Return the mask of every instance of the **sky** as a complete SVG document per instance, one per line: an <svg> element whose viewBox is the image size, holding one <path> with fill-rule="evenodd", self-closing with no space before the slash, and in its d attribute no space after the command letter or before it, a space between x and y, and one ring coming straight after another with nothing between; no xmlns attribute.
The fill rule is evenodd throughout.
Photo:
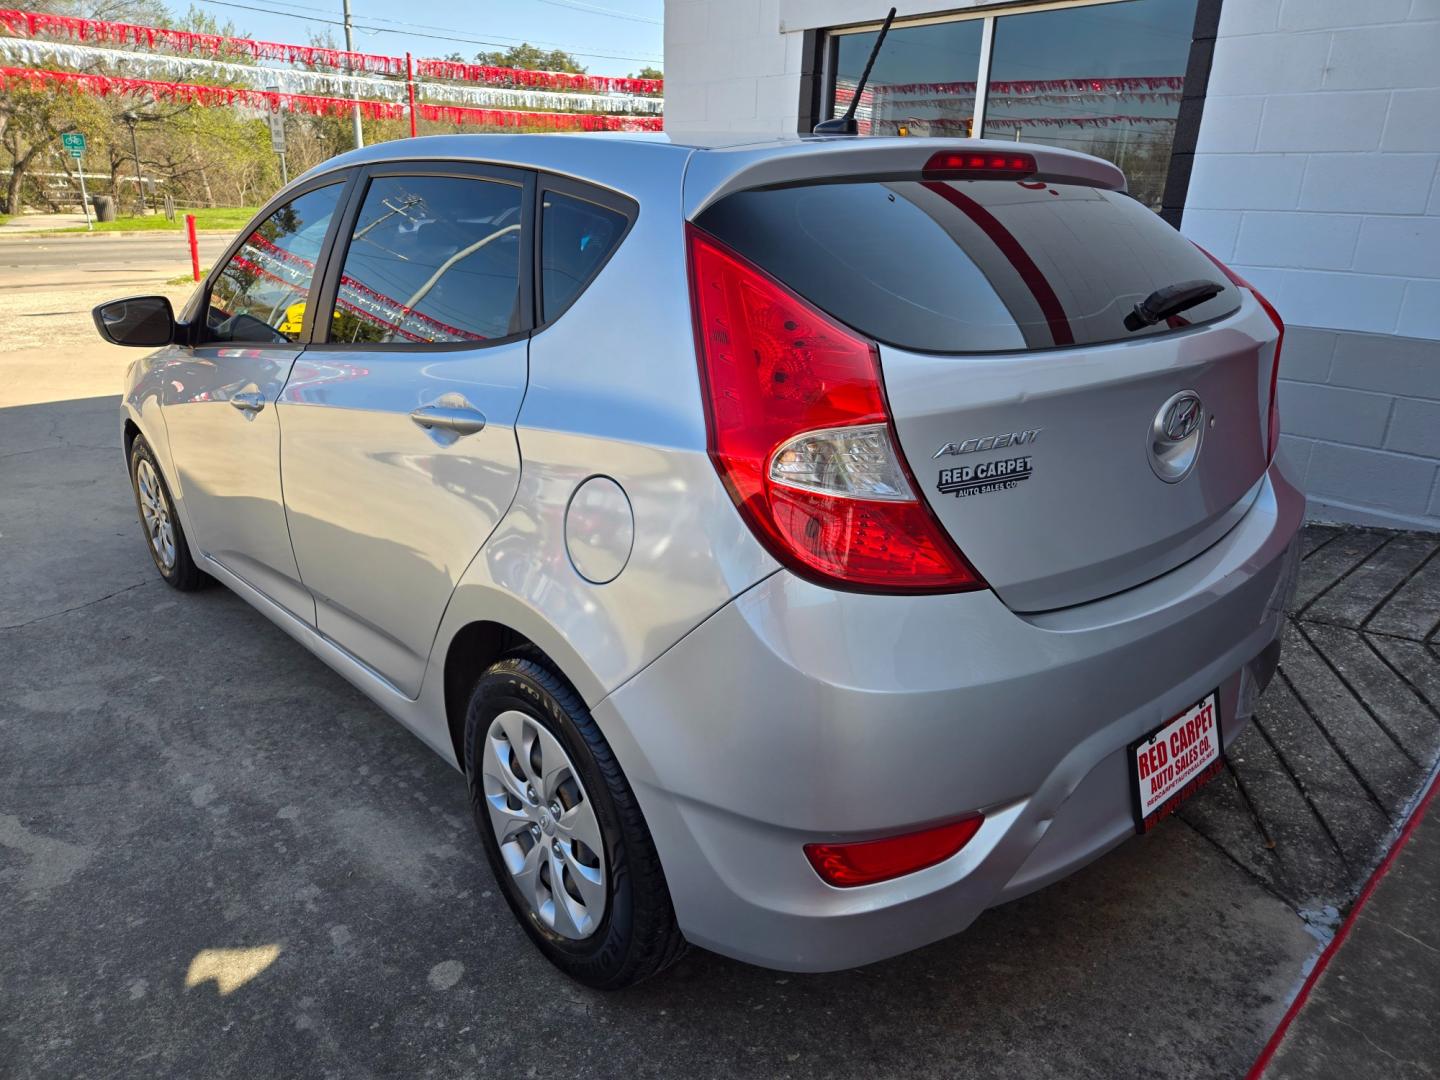
<svg viewBox="0 0 1440 1080"><path fill-rule="evenodd" d="M558 47L570 52L594 75L628 75L647 65L662 68L662 28L663 0L409 0L404 5L378 0L351 0L355 51L431 58L458 52L467 60L479 51L493 51L526 41L546 49ZM332 32L336 44L343 48L342 0L193 0L196 6L223 22L232 21L240 35L269 41L308 43L311 33ZM189 5L185 0L171 0L172 9L182 12Z"/></svg>

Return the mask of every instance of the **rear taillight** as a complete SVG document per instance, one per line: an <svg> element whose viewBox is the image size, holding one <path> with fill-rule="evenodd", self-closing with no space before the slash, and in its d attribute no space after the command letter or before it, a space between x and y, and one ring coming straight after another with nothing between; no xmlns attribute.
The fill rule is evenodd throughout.
<svg viewBox="0 0 1440 1080"><path fill-rule="evenodd" d="M972 151L940 151L931 156L923 168L923 177L927 180L1003 179L1022 180L1037 173L1037 162L1031 154L992 150Z"/></svg>
<svg viewBox="0 0 1440 1080"><path fill-rule="evenodd" d="M701 377L706 402L710 457L752 531L781 562L808 579L853 590L888 592L946 592L984 588L984 584L920 501L889 420L875 345L830 318L709 234L688 226L692 297Z"/></svg>
<svg viewBox="0 0 1440 1080"><path fill-rule="evenodd" d="M1274 307L1259 290L1209 252L1197 244L1197 248L1203 253L1222 271L1233 284L1251 293L1274 325L1277 332L1269 383L1269 401L1267 417L1267 460L1273 460L1279 443L1280 427L1277 398L1278 375L1285 329L1283 321Z"/></svg>
<svg viewBox="0 0 1440 1080"><path fill-rule="evenodd" d="M983 816L976 814L952 823L914 833L874 840L850 843L812 843L804 846L805 853L815 871L828 884L838 887L853 887L888 880L933 866L957 854L975 835L983 823Z"/></svg>

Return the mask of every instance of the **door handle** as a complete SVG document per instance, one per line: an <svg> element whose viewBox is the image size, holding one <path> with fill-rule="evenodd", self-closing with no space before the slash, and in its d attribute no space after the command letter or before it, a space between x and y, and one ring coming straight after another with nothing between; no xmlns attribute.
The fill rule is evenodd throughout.
<svg viewBox="0 0 1440 1080"><path fill-rule="evenodd" d="M426 430L442 429L462 436L477 433L485 427L486 421L485 416L474 408L436 405L426 405L411 411L411 420Z"/></svg>
<svg viewBox="0 0 1440 1080"><path fill-rule="evenodd" d="M264 394L257 391L242 391L231 394L229 400L231 405L240 410L251 413L257 413L265 407L266 401Z"/></svg>

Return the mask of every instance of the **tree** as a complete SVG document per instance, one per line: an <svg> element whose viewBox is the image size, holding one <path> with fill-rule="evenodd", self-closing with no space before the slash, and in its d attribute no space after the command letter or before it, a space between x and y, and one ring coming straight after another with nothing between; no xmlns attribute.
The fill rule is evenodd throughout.
<svg viewBox="0 0 1440 1080"><path fill-rule="evenodd" d="M476 54L475 62L483 65L535 70L553 71L576 74L586 74L588 69L578 63L574 56L560 48L546 51L527 42L504 51L482 52Z"/></svg>
<svg viewBox="0 0 1440 1080"><path fill-rule="evenodd" d="M185 193L197 184L207 202L211 200L207 163L226 162L225 171L240 182L224 186L246 192L266 183L265 171L273 170L263 121L243 120L231 109L194 109L187 105L163 104L133 95L97 96L55 88L32 90L21 84L0 92L0 165L9 167L9 176L0 197L0 213L19 213L27 195L49 204L68 201L67 195L55 196L54 184L31 176L49 170L73 178L72 163L59 149L59 135L76 130L87 134L87 170L108 171L114 192L137 170L161 179L175 193ZM184 29L236 37L236 28L192 7L181 19L174 19L159 0L100 0L94 4L62 1L44 5L54 13ZM140 163L135 162L129 133L121 118L127 112L136 118ZM101 74L116 74L115 65L97 62L84 65L80 70ZM248 54L223 56L231 63L255 63Z"/></svg>
<svg viewBox="0 0 1440 1080"><path fill-rule="evenodd" d="M17 84L0 93L0 165L9 169L9 176L0 200L0 213L13 214L20 211L27 174L45 155L58 147L60 134L80 130L97 134L106 113L95 100L52 90L35 90ZM40 10L63 15L100 18L142 23L167 18L163 0L98 0L94 4L67 0L52 0L37 6Z"/></svg>
<svg viewBox="0 0 1440 1080"><path fill-rule="evenodd" d="M638 72L630 74L630 78L659 80L663 80L664 74L662 70L653 66L643 66Z"/></svg>

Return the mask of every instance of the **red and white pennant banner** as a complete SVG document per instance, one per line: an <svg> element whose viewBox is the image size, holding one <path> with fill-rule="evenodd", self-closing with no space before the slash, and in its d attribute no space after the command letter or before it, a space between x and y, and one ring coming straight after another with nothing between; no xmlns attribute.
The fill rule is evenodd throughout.
<svg viewBox="0 0 1440 1080"><path fill-rule="evenodd" d="M200 57L128 52L110 48L40 40L0 37L0 58L12 61L12 66L42 69L86 69L94 71L102 65L114 70L128 70L136 77L154 78L169 82L219 81L251 85L257 89L274 88L288 93L404 101L407 97L407 84L393 79L341 73L253 66ZM424 82L416 85L417 93L426 98L491 108L658 115L663 110L663 99L552 92L537 90Z"/></svg>
<svg viewBox="0 0 1440 1080"><path fill-rule="evenodd" d="M312 46L295 45L45 13L0 8L0 28L12 36L64 38L93 44L130 45L214 58L247 56L253 59L395 76L406 75L406 57L364 53ZM414 64L419 76L477 83L496 87L636 95L662 95L663 80L614 77L538 71L422 59Z"/></svg>
<svg viewBox="0 0 1440 1080"><path fill-rule="evenodd" d="M257 60L269 60L395 75L405 75L405 58L309 46L294 45L145 26L110 21L0 8L0 23L8 33L29 36L48 35L98 43L129 44L213 57L246 55Z"/></svg>
<svg viewBox="0 0 1440 1080"><path fill-rule="evenodd" d="M987 86L990 94L1034 95L1044 93L1069 92L1086 92L1110 95L1144 91L1183 90L1184 76L1167 75L1163 76L1141 76L1070 78L1045 80L990 80ZM894 84L874 84L870 88L891 95L928 94L937 95L974 94L978 85L974 81ZM837 98L843 89L853 94L852 83L849 87L837 86Z"/></svg>
<svg viewBox="0 0 1440 1080"><path fill-rule="evenodd" d="M462 63L433 59L420 59L415 62L417 75L500 86L537 87L561 90L575 90L645 95L659 95L663 93L663 80L538 71Z"/></svg>
<svg viewBox="0 0 1440 1080"><path fill-rule="evenodd" d="M408 108L403 103L281 92L238 87L213 86L76 72L0 67L0 87L21 86L33 89L62 88L103 97L114 93L147 94L159 100L206 106L241 106L266 111L280 109L316 115L346 115L356 105L366 119L404 119ZM590 113L534 112L418 104L418 115L424 119L453 124L552 131L641 131L662 129L661 116L624 116Z"/></svg>

